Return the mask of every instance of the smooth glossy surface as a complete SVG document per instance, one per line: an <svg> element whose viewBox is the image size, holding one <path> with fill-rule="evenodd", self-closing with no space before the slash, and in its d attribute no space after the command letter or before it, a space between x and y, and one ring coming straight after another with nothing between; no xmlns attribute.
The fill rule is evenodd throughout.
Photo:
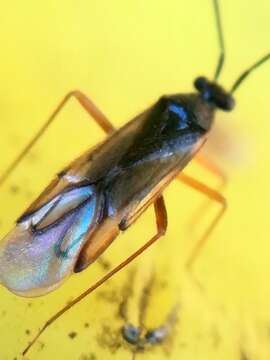
<svg viewBox="0 0 270 360"><path fill-rule="evenodd" d="M35 296L42 295L50 291L59 285L65 277L69 275L73 268L74 263L84 242L86 234L94 220L97 201L94 190L89 186L73 189L52 199L50 202L28 216L13 229L3 240L0 247L0 282L12 291L23 296Z"/></svg>

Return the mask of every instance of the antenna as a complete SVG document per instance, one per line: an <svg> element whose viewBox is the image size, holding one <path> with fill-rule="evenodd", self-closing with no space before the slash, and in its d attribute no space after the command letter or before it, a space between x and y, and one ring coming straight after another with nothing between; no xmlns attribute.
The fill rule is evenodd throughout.
<svg viewBox="0 0 270 360"><path fill-rule="evenodd" d="M254 64L242 73L237 79L232 86L230 93L233 94L246 78L246 77L250 75L250 73L268 60L270 59L270 52L261 58Z"/></svg>
<svg viewBox="0 0 270 360"><path fill-rule="evenodd" d="M217 30L218 40L220 51L220 53L216 69L215 73L214 80L217 81L223 67L225 59L225 51L223 33L221 21L219 5L219 1L217 0L213 0L214 12L215 17L216 21Z"/></svg>

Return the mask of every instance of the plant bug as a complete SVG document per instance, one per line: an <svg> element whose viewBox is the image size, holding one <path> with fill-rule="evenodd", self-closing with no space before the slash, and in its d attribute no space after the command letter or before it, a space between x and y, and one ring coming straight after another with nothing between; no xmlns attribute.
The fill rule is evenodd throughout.
<svg viewBox="0 0 270 360"><path fill-rule="evenodd" d="M239 76L228 93L216 83L223 67L225 50L217 0L213 0L221 51L213 82L201 76L194 81L198 93L163 96L152 106L118 130L114 128L102 112L80 91L71 92L62 101L42 128L19 156L4 173L0 180L2 184L53 121L59 112L71 97L75 97L109 136L106 140L84 154L63 170L18 220L15 227L3 240L0 246L0 282L17 295L28 296L42 295L56 288L73 272L80 272L94 262L112 242L121 231L125 231L153 203L157 222L157 233L143 246L55 315L46 323L24 352L24 355L45 329L66 311L97 288L141 254L166 232L167 224L166 208L162 193L172 180L177 178L221 205L221 210L198 242L187 261L187 269L192 266L206 240L224 213L226 206L226 201L220 193L181 172L188 162L193 159L207 139L213 123L216 110L231 111L234 105L233 95L239 86L250 73L270 58L270 54L266 55ZM211 170L215 172L216 167L205 159L203 163Z"/></svg>

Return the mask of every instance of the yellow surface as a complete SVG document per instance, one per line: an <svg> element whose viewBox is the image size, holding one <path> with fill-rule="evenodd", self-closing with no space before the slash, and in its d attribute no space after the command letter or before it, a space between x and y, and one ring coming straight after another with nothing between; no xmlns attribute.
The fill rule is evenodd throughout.
<svg viewBox="0 0 270 360"><path fill-rule="evenodd" d="M155 0L78 0L17 1L1 3L0 28L1 55L0 60L0 144L1 148L0 171L4 169L41 125L54 106L71 89L78 88L90 95L118 127L153 102L160 94L191 91L194 77L201 74L212 76L217 58L217 45L211 1ZM169 213L169 228L166 237L140 258L132 268L140 269L141 279L145 279L144 273L154 272L161 286L152 288L150 303L146 310L146 327L159 326L176 303L180 304L178 322L166 344L136 355L136 359L172 359L228 360L243 359L269 359L270 290L269 239L269 137L270 131L269 90L270 62L255 73L237 93L237 109L231 114L217 114L217 121L228 130L238 128L231 143L235 153L230 157L237 160L234 167L227 161L226 166L229 182L225 192L230 208L193 268L200 287L184 273L183 265L200 231L214 215L217 206L203 208L208 211L196 229L190 228L190 220L203 201L203 197L177 183L172 184L165 194ZM132 359L131 349L121 340L119 329L125 322L118 314L122 291L129 275L129 269L108 283L99 291L66 314L46 332L29 354L28 359L100 360L113 358ZM43 189L55 172L89 146L94 144L103 137L102 133L75 102L68 106L51 129L1 190L0 215L0 235L4 235L29 202ZM73 277L58 290L48 296L32 300L16 297L4 289L0 288L0 360L19 359L21 351L31 337L47 318L104 273L100 265L96 263L83 273ZM240 72L269 50L270 16L270 2L266 0L239 1L227 0L221 3L227 51L226 64L221 80L228 87ZM118 238L103 257L112 264L117 264L155 231L151 209L130 231ZM217 187L218 181L192 164L187 171L205 182ZM140 312L135 300L129 311L130 321L136 323ZM78 334L73 340L67 335L74 331ZM221 168L226 160L220 159ZM135 294L140 291L135 285Z"/></svg>

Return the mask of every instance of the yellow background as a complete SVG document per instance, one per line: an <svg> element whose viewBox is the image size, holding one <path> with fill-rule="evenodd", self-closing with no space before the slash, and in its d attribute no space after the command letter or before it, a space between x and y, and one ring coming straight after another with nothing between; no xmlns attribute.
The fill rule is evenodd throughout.
<svg viewBox="0 0 270 360"><path fill-rule="evenodd" d="M211 0L170 0L164 1L144 0L73 0L21 1L1 2L0 27L1 54L0 59L0 171L4 169L43 123L52 109L67 92L75 88L85 91L118 127L156 100L161 94L191 91L194 77L202 74L212 77L219 53ZM270 62L251 76L236 94L237 106L232 114L217 114L217 123L225 127L230 158L221 155L219 162L227 171L229 182L224 192L228 200L229 209L206 246L194 269L200 288L184 272L183 265L199 233L189 221L204 200L202 196L174 182L166 192L169 221L168 234L136 263L136 268L145 273L153 271L164 286L153 291L147 315L148 327L160 325L174 304L180 303L179 320L168 343L136 356L140 359L163 359L170 355L170 359L243 359L269 359L270 300L269 229L269 175L270 171L269 152L270 117L269 104L269 84ZM29 354L28 359L102 360L114 357L118 359L132 359L132 353L128 346L116 347L120 340L119 329L125 322L117 315L121 296L121 290L128 278L128 269L105 285L102 289L66 314L46 332ZM102 132L75 102L71 102L48 132L1 190L0 215L0 236L4 235L23 210L44 187L60 168L103 137ZM1 287L0 294L0 360L19 359L21 351L41 324L71 298L76 296L104 272L99 264L94 264L82 274L72 277L60 289L45 297L32 300L16 297ZM229 87L240 72L269 50L270 1L223 0L221 4L227 53L226 64L221 79L225 87ZM153 215L151 209L132 229L118 238L103 257L115 265L147 239L154 231ZM192 164L186 171L216 188L219 181ZM207 210L199 229L209 222L217 209L215 205ZM131 311L132 322L136 322L138 309L135 304ZM73 331L79 334L73 340L67 335Z"/></svg>

